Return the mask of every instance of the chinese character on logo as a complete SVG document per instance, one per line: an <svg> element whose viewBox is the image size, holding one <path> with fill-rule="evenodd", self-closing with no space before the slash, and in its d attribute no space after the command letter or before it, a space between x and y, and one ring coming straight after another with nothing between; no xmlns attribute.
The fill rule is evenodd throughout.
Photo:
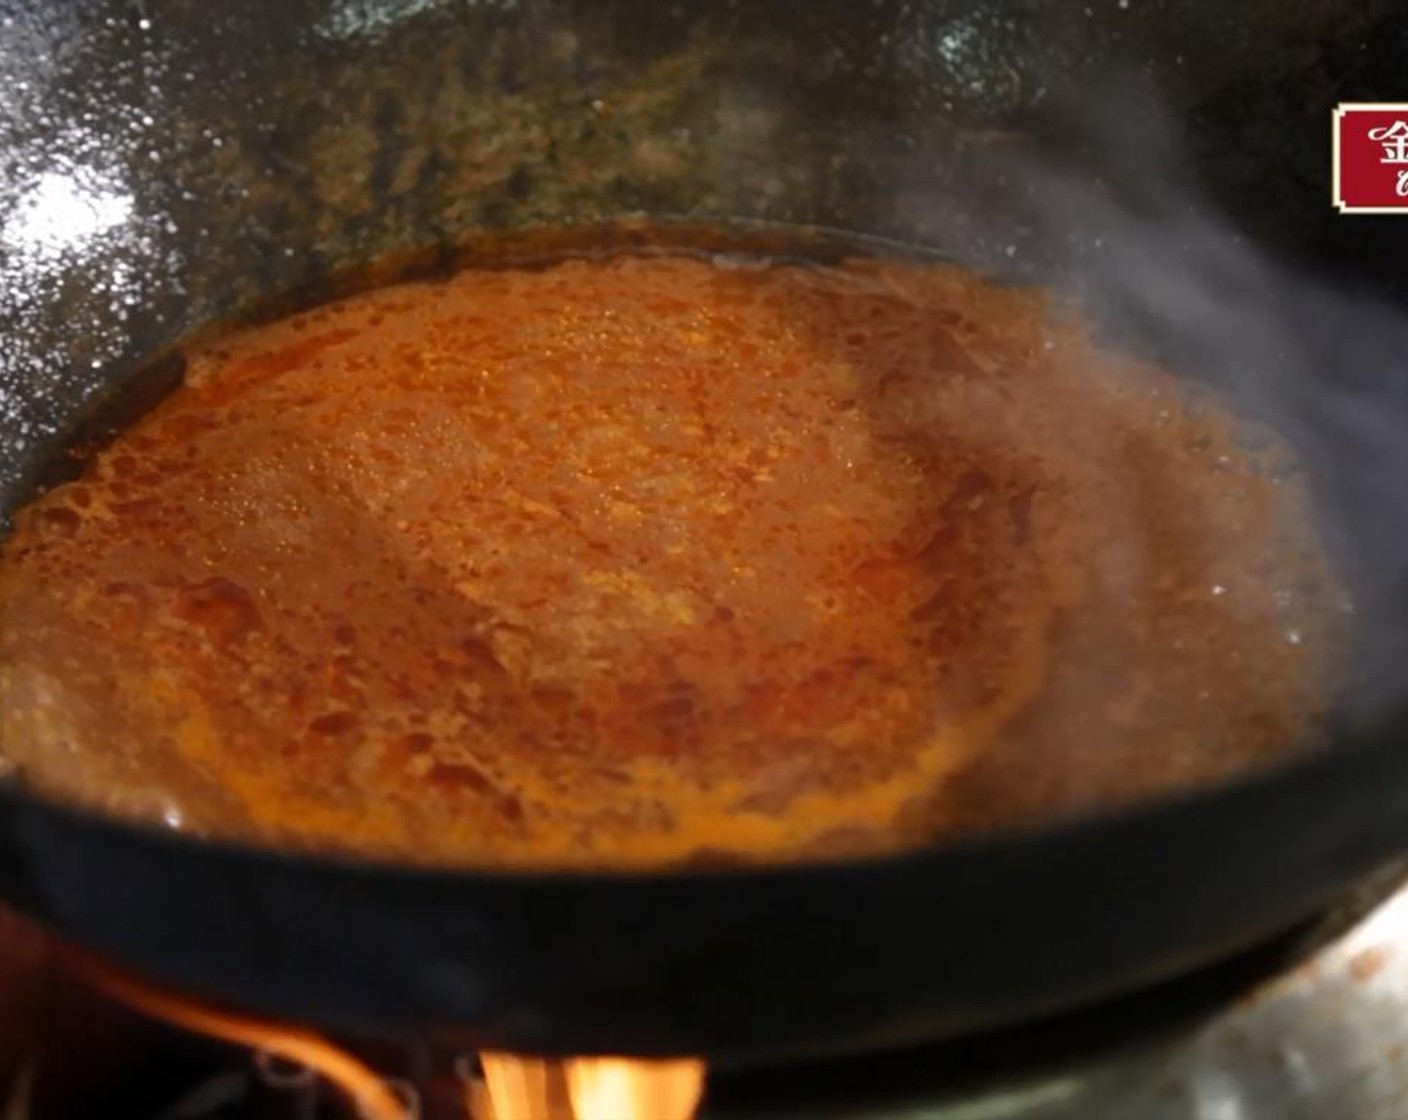
<svg viewBox="0 0 1408 1120"><path fill-rule="evenodd" d="M1347 102L1336 105L1331 118L1333 172L1332 199L1336 208L1344 214L1397 214L1408 216L1408 102Z"/></svg>
<svg viewBox="0 0 1408 1120"><path fill-rule="evenodd" d="M1367 137L1381 146L1385 153L1379 162L1390 164L1408 164L1408 121L1399 118L1389 125L1370 129Z"/></svg>

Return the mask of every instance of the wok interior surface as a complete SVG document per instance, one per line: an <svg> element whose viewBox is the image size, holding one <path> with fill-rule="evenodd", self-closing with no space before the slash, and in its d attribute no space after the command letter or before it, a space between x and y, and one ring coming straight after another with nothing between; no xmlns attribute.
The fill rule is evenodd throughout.
<svg viewBox="0 0 1408 1120"><path fill-rule="evenodd" d="M1316 746L1344 648L1345 608L1279 444L1152 369L1091 345L1081 320L1040 291L988 284L947 263L849 256L829 266L798 263L818 236L793 237L792 258L689 256L662 229L657 253L623 254L609 229L597 254L388 287L184 351L185 387L95 455L80 480L22 511L0 561L0 746L29 788L133 819L305 853L338 852L449 866L604 869L787 862L894 853L962 833L1085 813L1219 781ZM696 230L716 251L741 235Z"/></svg>
<svg viewBox="0 0 1408 1120"><path fill-rule="evenodd" d="M10 896L71 932L186 986L303 1016L366 1025L449 1023L508 1048L671 1052L819 1048L965 1029L1176 971L1289 922L1403 842L1391 720L1403 634L1402 523L1388 511L1408 472L1393 424L1405 413L1396 263L1402 235L1391 221L1343 222L1327 206L1324 124L1332 100L1379 97L1403 57L1404 26L1392 4L1338 5L1102 5L1073 20L1066 4L684 5L642 11L629 4L340 2L208 8L179 2L150 13L115 3L0 5L0 233L0 496L10 508L33 493L36 465L139 370L194 329L383 257L533 227L650 217L780 222L839 229L929 248L1002 277L1051 283L1078 294L1119 339L1245 398L1306 451L1335 545L1369 626L1342 722L1383 742L1209 804L1183 804L1031 843L1020 837L893 862L763 876L489 882L469 893L455 879L313 865L145 838L12 796L1 853ZM1060 962L1032 953L1031 914L1043 913ZM1094 929L1080 914L1124 891L1123 904ZM163 898L159 914L132 913L130 897ZM1132 881L1159 883L1157 898L1128 888Z"/></svg>

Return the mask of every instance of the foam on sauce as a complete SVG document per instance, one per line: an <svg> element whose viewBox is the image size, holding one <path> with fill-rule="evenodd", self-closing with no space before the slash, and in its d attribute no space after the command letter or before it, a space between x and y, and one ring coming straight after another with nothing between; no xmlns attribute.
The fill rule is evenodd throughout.
<svg viewBox="0 0 1408 1120"><path fill-rule="evenodd" d="M1081 322L1040 293L996 287L952 266L856 261L830 268L760 262L743 268L670 255L567 261L539 270L466 271L445 282L392 285L191 351L186 385L94 458L83 477L24 509L0 559L0 747L33 786L114 812L220 836L442 863L530 866L641 866L704 858L760 859L891 850L959 828L1050 815L1214 780L1306 744L1325 706L1341 637L1337 590L1276 455L1242 450L1224 413L1188 401L1170 377L1096 348Z"/></svg>

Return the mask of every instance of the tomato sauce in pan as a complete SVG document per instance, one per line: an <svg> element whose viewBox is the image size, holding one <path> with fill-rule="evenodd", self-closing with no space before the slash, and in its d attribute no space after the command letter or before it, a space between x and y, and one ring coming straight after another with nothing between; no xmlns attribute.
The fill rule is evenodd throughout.
<svg viewBox="0 0 1408 1120"><path fill-rule="evenodd" d="M0 559L0 750L34 788L111 812L210 835L444 865L613 867L887 852L965 829L1045 818L1214 781L1313 743L1343 643L1341 598L1276 445L1248 452L1228 414L1188 397L1170 376L1099 348L1080 319L1042 292L1001 287L951 265L855 260L829 267L664 254L566 260L535 269L468 269L447 280L395 284L191 348L184 385L90 461L85 474L22 509Z"/></svg>

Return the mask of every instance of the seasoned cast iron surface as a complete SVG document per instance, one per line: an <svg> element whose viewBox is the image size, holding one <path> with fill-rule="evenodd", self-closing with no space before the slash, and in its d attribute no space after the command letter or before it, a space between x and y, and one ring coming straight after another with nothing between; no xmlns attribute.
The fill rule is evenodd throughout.
<svg viewBox="0 0 1408 1120"><path fill-rule="evenodd" d="M917 242L1008 269L1040 268L1055 238L1094 239L1099 231L1014 226L992 188L1003 157L1040 130L1040 116L1068 87L1095 88L1098 76L1116 71L1138 87L1161 86L1176 114L1195 109L1194 146L1218 194L1286 245L1334 256L1325 198L1325 125L1331 100L1366 90L1402 56L1396 3L1196 4L1094 0L1085 7L1025 0L972 4L568 3L539 0L264 0L236 5L85 0L61 5L0 2L0 398L0 498L14 482L28 453L100 389L189 328L391 249L459 240L471 232L642 212L743 217L838 226Z"/></svg>
<svg viewBox="0 0 1408 1120"><path fill-rule="evenodd" d="M1229 354L1373 383L1346 425L1328 427L1344 504L1368 530L1355 540L1386 599L1366 615L1407 619L1401 524L1392 517L1408 477L1396 424L1405 407L1398 321L1311 297L1247 249L1250 234L1275 258L1301 258L1395 296L1407 222L1336 219L1328 204L1327 132L1332 101L1402 97L1405 21L1398 0L1224 3L1129 0L836 4L500 0L253 0L244 4L0 1L0 508L20 497L42 451L109 387L190 330L389 251L460 242L473 233L644 213L818 223L925 245L1010 275L1094 281L1094 302L1139 329L1164 290L1130 265L1157 259L1156 280L1202 280L1205 250L1226 284L1174 313L1191 358L1234 336L1261 347ZM65 814L7 791L0 795L0 892L76 937L190 991L272 1012L362 1029L443 1030L449 1040L516 1050L823 1054L993 1026L1166 978L1282 929L1408 844L1408 770L1397 723L1380 722L1373 742L1257 785L1123 819L867 865L714 877L542 879L412 875L388 868L342 868L177 843ZM1237 299L1269 287L1288 302L1272 331L1240 331ZM1403 646L1388 642L1376 657L1398 689ZM1243 233L1215 218L1203 195L1233 214ZM1108 252L1132 227L1137 253ZM1083 207L1052 206L1073 183Z"/></svg>

